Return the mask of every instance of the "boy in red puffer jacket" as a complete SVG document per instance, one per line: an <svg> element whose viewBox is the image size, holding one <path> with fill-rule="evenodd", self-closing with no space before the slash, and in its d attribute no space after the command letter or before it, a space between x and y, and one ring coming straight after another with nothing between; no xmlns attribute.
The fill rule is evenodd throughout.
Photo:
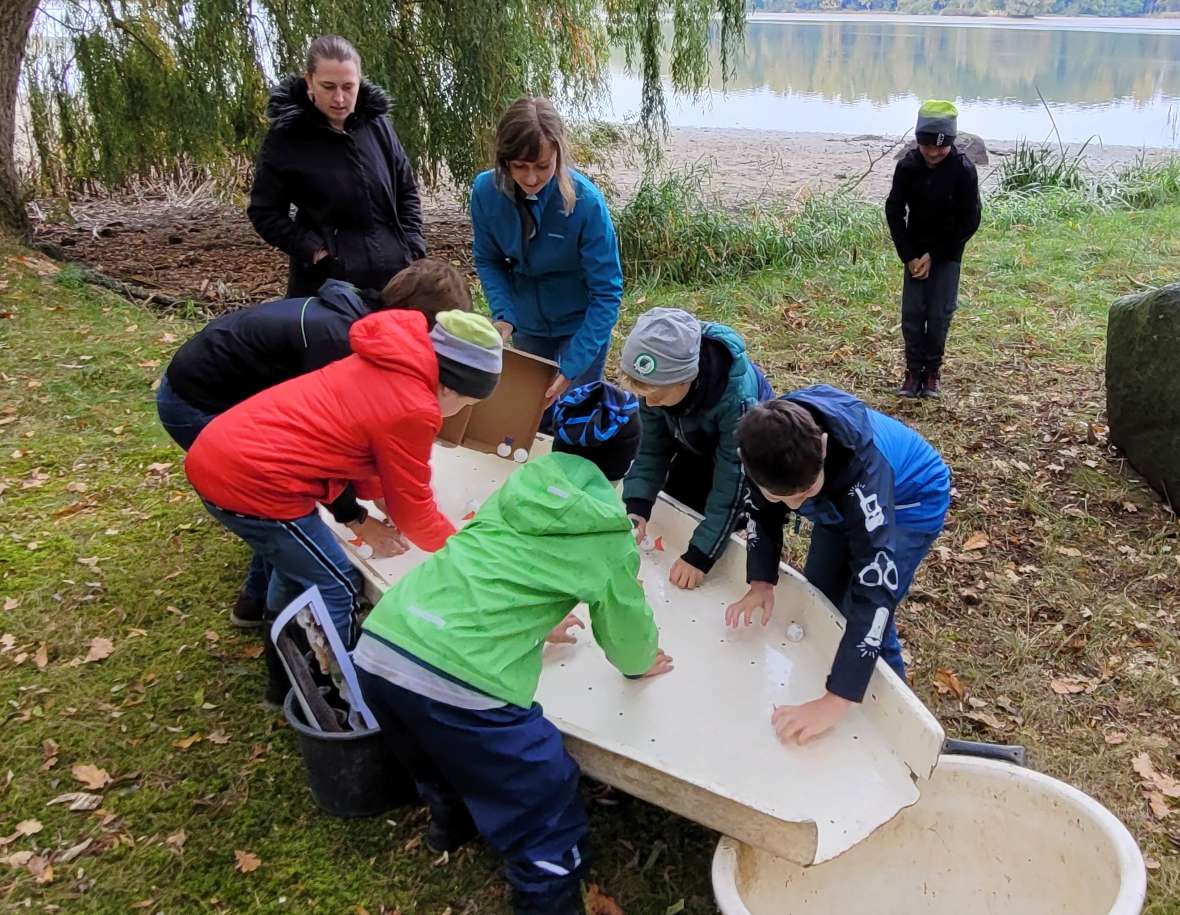
<svg viewBox="0 0 1180 915"><path fill-rule="evenodd" d="M408 548L402 536L429 553L440 548L455 528L438 510L431 488L430 455L443 418L491 394L500 379L502 339L485 316L460 312L442 312L428 334L426 317L417 312L385 311L357 320L348 334L353 355L261 392L215 418L199 435L185 462L186 474L214 518L249 544L272 569L267 596L268 614L275 614L306 588L317 585L345 645L351 646L361 581L336 539L317 514L317 503L335 502L336 515L381 556L398 555ZM344 507L337 498L350 482L358 497L382 500L392 526L370 518L361 506Z"/></svg>

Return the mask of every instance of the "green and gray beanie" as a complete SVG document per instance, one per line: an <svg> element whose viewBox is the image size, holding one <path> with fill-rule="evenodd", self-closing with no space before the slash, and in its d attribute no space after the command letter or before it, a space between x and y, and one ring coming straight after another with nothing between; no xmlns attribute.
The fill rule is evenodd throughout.
<svg viewBox="0 0 1180 915"><path fill-rule="evenodd" d="M957 135L957 125L958 109L952 102L941 100L928 100L923 103L919 110L915 132L916 141L921 145L942 147L952 145Z"/></svg>
<svg viewBox="0 0 1180 915"><path fill-rule="evenodd" d="M485 399L494 391L501 375L503 344L500 335L486 317L480 314L452 310L439 313L436 317L437 322L430 332L430 338L438 360L440 383L463 396Z"/></svg>
<svg viewBox="0 0 1180 915"><path fill-rule="evenodd" d="M624 344L619 365L627 375L639 382L659 386L671 385L693 380L698 375L702 330L701 321L684 310L659 307L651 310L640 317Z"/></svg>

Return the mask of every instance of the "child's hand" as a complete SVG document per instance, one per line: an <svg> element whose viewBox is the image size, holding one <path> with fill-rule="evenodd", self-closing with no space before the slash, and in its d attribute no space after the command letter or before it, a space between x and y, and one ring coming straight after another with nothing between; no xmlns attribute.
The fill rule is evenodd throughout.
<svg viewBox="0 0 1180 915"><path fill-rule="evenodd" d="M636 543L641 545L646 536L647 520L636 514L631 514L627 516L632 521Z"/></svg>
<svg viewBox="0 0 1180 915"><path fill-rule="evenodd" d="M799 706L776 706L771 718L771 722L780 741L785 744L795 743L804 745L831 729L846 713L852 702L827 691L822 697Z"/></svg>
<svg viewBox="0 0 1180 915"><path fill-rule="evenodd" d="M682 559L676 559L669 573L669 581L676 587L687 590L697 589L704 581L706 574Z"/></svg>
<svg viewBox="0 0 1180 915"><path fill-rule="evenodd" d="M372 547L375 558L388 558L402 555L410 549L410 544L406 542L400 531L392 523L380 521L371 515L361 523L348 525L351 531Z"/></svg>
<svg viewBox="0 0 1180 915"><path fill-rule="evenodd" d="M573 628L585 629L585 625L572 611L552 630L545 640L548 644L576 644L576 638L571 631Z"/></svg>
<svg viewBox="0 0 1180 915"><path fill-rule="evenodd" d="M644 679L651 678L665 674L673 670L673 659L661 649L658 650L656 659L652 666L643 676Z"/></svg>
<svg viewBox="0 0 1180 915"><path fill-rule="evenodd" d="M514 332L513 326L507 322L497 321L492 323L500 335L503 343L507 345Z"/></svg>
<svg viewBox="0 0 1180 915"><path fill-rule="evenodd" d="M755 581L750 583L749 589L743 598L727 607L725 613L725 621L727 626L735 628L742 624L747 626L752 625L754 610L762 609L762 625L767 626L772 616L775 602L774 586L768 582Z"/></svg>

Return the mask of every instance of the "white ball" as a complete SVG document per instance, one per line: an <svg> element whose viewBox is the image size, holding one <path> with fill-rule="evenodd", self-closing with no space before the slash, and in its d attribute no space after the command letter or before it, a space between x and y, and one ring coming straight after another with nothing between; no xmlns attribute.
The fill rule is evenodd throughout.
<svg viewBox="0 0 1180 915"><path fill-rule="evenodd" d="M512 450L510 445L506 442L502 442L497 446L496 451L497 455L503 458L507 458L511 456Z"/></svg>
<svg viewBox="0 0 1180 915"><path fill-rule="evenodd" d="M805 634L802 626L796 622L791 622L786 629L786 638L792 642L799 642L803 640Z"/></svg>
<svg viewBox="0 0 1180 915"><path fill-rule="evenodd" d="M644 552L651 552L654 548L654 542L650 536L645 536L639 545L641 550Z"/></svg>
<svg viewBox="0 0 1180 915"><path fill-rule="evenodd" d="M528 451L522 448L517 448L513 454L513 460L518 463L525 463L528 459L529 456Z"/></svg>
<svg viewBox="0 0 1180 915"><path fill-rule="evenodd" d="M354 550L361 559L368 559L373 557L373 548L362 539L359 536L349 541Z"/></svg>

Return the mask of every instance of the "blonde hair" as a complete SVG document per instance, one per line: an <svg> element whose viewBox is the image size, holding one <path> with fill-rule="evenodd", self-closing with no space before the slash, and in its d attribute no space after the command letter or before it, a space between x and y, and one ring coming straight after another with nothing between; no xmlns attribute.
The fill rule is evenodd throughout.
<svg viewBox="0 0 1180 915"><path fill-rule="evenodd" d="M526 96L518 99L504 112L497 127L495 149L495 175L497 188L510 197L515 195L515 185L507 165L511 161L535 161L539 156L542 141L546 141L554 147L557 158L555 176L563 201L563 213L568 216L576 205L576 195L568 167L569 156L563 123L554 106L547 98Z"/></svg>

